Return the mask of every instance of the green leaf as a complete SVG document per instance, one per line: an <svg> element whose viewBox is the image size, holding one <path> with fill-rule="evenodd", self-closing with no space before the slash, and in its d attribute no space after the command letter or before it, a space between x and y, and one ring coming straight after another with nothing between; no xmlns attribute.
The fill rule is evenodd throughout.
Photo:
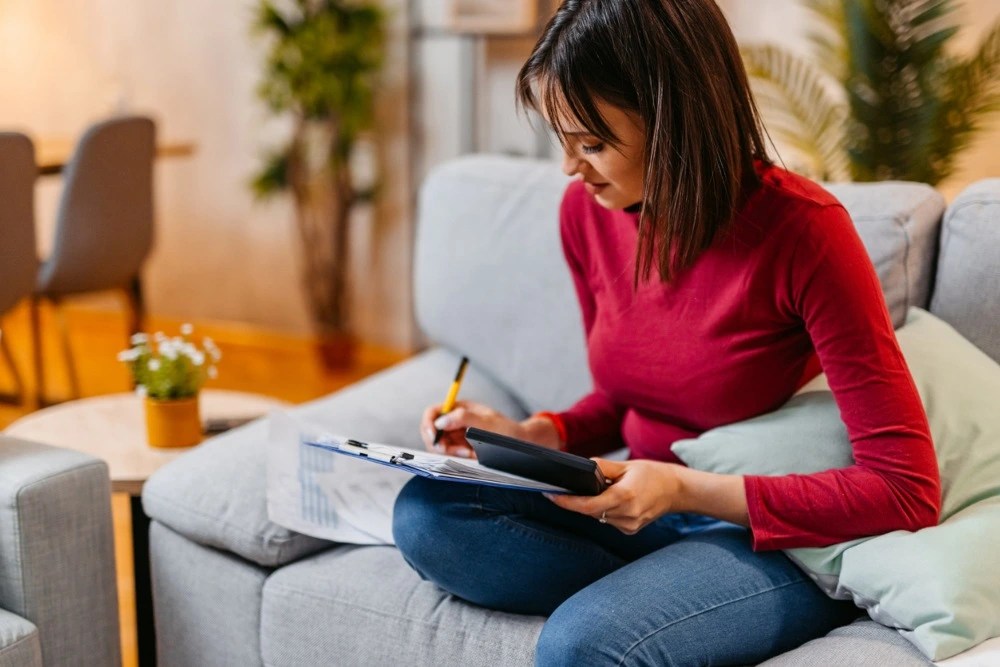
<svg viewBox="0 0 1000 667"><path fill-rule="evenodd" d="M828 91L828 84L820 72L804 60L787 51L775 46L763 45L759 46L744 46L741 51L754 87L755 94L761 102L761 110L765 125L784 141L805 155L812 162L816 177L826 180L844 180L848 175L843 136L846 111L844 105L832 99Z"/></svg>
<svg viewBox="0 0 1000 667"><path fill-rule="evenodd" d="M290 148L283 151L273 153L266 157L264 165L252 181L252 188L257 198L265 198L278 192L283 191L289 187L288 173L290 156Z"/></svg>

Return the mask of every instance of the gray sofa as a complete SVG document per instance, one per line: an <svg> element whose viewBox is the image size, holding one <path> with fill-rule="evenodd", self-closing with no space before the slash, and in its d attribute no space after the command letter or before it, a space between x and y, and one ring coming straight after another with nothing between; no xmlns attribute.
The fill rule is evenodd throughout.
<svg viewBox="0 0 1000 667"><path fill-rule="evenodd" d="M209 441L158 472L146 484L142 502L152 521L150 540L159 660L164 667L235 665L529 665L544 618L511 615L469 605L420 580L393 547L339 545L292 532L270 522L266 512L265 423L257 422ZM437 168L422 187L415 261L416 316L435 346L400 365L328 397L296 408L298 416L335 431L378 441L417 444L417 420L424 406L439 400L462 353L473 359L461 395L485 402L517 418L537 410L565 408L590 388L578 307L558 239L557 208L566 180L553 163L474 155ZM996 359L1000 353L1000 180L979 183L960 197L945 215L943 198L930 187L916 184L840 185L831 188L850 210L874 261L897 325L910 305L928 306ZM861 619L776 660L771 664L920 665L927 662L895 632Z"/></svg>
<svg viewBox="0 0 1000 667"><path fill-rule="evenodd" d="M0 435L0 667L112 666L121 665L117 592L108 470L104 462L83 454Z"/></svg>

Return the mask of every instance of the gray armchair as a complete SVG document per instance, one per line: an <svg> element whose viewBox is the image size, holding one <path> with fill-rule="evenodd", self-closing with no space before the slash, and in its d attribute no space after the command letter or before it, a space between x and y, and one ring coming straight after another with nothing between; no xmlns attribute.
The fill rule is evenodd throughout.
<svg viewBox="0 0 1000 667"><path fill-rule="evenodd" d="M0 667L83 666L107 667L120 665L119 623L108 470L105 463L82 453L0 436Z"/></svg>

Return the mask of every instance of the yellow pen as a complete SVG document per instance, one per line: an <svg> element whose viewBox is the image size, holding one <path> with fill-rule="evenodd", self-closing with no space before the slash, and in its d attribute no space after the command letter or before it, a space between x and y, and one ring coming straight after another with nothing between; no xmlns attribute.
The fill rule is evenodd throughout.
<svg viewBox="0 0 1000 667"><path fill-rule="evenodd" d="M463 377L468 364L468 358L463 355L458 370L444 402L439 416L443 416L449 412L454 408ZM433 444L437 444L443 434L443 429L436 429Z"/></svg>

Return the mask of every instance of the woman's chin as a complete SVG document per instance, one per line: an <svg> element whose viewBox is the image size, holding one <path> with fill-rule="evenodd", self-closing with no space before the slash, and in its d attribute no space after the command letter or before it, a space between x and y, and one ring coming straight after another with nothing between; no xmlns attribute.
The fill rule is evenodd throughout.
<svg viewBox="0 0 1000 667"><path fill-rule="evenodd" d="M616 210L623 209L629 206L631 202L626 201L626 199L620 196L615 196L615 193L607 192L600 192L593 195L594 200L603 207L612 210Z"/></svg>

